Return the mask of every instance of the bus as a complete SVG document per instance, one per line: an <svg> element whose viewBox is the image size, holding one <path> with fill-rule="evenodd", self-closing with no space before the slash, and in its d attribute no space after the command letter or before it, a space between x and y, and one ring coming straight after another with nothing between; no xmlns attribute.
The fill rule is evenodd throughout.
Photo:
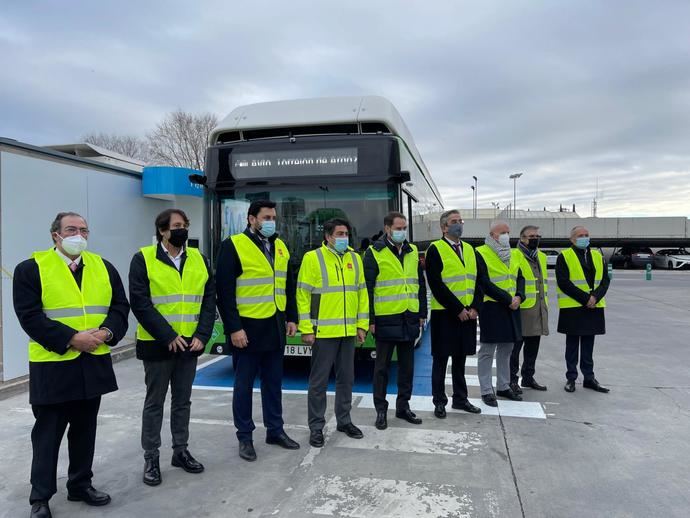
<svg viewBox="0 0 690 518"><path fill-rule="evenodd" d="M277 203L277 232L290 251L292 268L296 275L305 252L322 246L324 222L334 217L343 217L351 223L351 247L361 253L383 233L383 218L390 211L400 211L407 215L410 241L414 240L414 221L425 214L443 211L442 199L401 116L393 105L382 96L319 98L250 104L236 108L210 133L204 177L195 177L204 187L205 221L207 252L212 259L216 257L221 240L245 230L247 210L253 200L270 199ZM218 322L207 352L227 355L229 348ZM311 350L296 337L288 340L285 356L310 356ZM369 336L359 352L374 358L374 342Z"/></svg>

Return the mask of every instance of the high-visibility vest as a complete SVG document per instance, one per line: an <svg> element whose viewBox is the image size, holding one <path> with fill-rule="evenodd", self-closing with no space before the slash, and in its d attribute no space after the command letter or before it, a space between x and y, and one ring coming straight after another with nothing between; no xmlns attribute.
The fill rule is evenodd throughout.
<svg viewBox="0 0 690 518"><path fill-rule="evenodd" d="M175 268L157 259L157 250L160 245L152 245L140 249L145 261L149 283L151 300L155 309L164 317L178 335L186 337L192 337L196 331L199 319L205 287L209 277L207 267L201 254L196 248L186 247L186 258L182 274ZM137 328L137 340L152 341L157 340L140 323Z"/></svg>
<svg viewBox="0 0 690 518"><path fill-rule="evenodd" d="M576 287L589 294L591 289L587 281L581 264L576 253L571 247L562 251L561 254L565 260L569 271L569 279ZM603 258L602 254L596 250L590 250L595 268L595 276L594 281L595 289L600 285L604 275ZM559 286L557 290L559 308L569 308L584 307L579 302L562 292ZM596 307L601 308L606 308L605 298L601 298L601 300L597 301Z"/></svg>
<svg viewBox="0 0 690 518"><path fill-rule="evenodd" d="M522 258L522 252L516 249L511 249L511 255L509 265L505 264L494 250L485 244L477 248L477 252L481 254L486 264L490 280L493 284L502 289L514 297L517 290L517 278ZM496 300L485 294L484 301L491 301L496 302Z"/></svg>
<svg viewBox="0 0 690 518"><path fill-rule="evenodd" d="M241 262L242 273L236 280L236 301L239 314L243 317L258 319L268 318L275 315L276 311L285 311L286 305L286 292L287 270L290 256L287 247L281 239L274 239L274 265L270 264L263 250L245 233L230 236Z"/></svg>
<svg viewBox="0 0 690 518"><path fill-rule="evenodd" d="M299 315L299 331L303 334L311 334L315 332L317 338L333 338L355 336L358 328L367 330L369 325L369 301L361 257L351 249L341 256L324 246L308 252L304 255L298 276L297 289L297 303Z"/></svg>
<svg viewBox="0 0 690 518"><path fill-rule="evenodd" d="M47 318L61 323L77 331L83 331L100 327L108 314L112 298L112 289L107 269L101 257L96 254L85 251L80 255L83 265L81 287L78 286L71 271L66 263L52 248L48 250L35 252L32 256L38 266L42 291L41 298L43 311ZM29 362L52 362L73 360L83 353L71 347L62 355L48 350L35 341L29 340ZM102 355L109 354L110 348L105 344L100 344L93 352L85 354Z"/></svg>
<svg viewBox="0 0 690 518"><path fill-rule="evenodd" d="M438 252L443 264L441 275L443 282L456 297L464 306L468 306L473 302L477 276L477 264L476 260L475 249L467 243L462 242L463 257L464 263L445 239L442 239L431 243L430 248L434 247ZM433 297L432 291L431 310L445 309L443 305Z"/></svg>
<svg viewBox="0 0 690 518"><path fill-rule="evenodd" d="M418 250L415 245L410 244L412 251L405 254L402 261L386 246L380 250L370 247L378 266L378 274L373 292L374 296L374 312L376 316L382 316L400 314L406 311L419 313L419 288L418 269L419 261Z"/></svg>
<svg viewBox="0 0 690 518"><path fill-rule="evenodd" d="M520 306L521 309L527 309L535 307L538 293L538 279L534 274L528 258L524 257L524 252L520 268L525 279L525 299ZM548 283L547 260L546 256L543 252L539 251L537 255L538 263L542 273L542 281L541 289L544 294L544 301L548 306Z"/></svg>

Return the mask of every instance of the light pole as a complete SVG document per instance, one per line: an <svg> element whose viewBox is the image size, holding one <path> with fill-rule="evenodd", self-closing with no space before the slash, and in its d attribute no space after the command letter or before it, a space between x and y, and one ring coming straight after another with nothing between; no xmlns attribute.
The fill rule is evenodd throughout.
<svg viewBox="0 0 690 518"><path fill-rule="evenodd" d="M492 205L494 209L494 219L495 219L497 215L497 211L501 208L500 207L498 202L491 202Z"/></svg>
<svg viewBox="0 0 690 518"><path fill-rule="evenodd" d="M473 176L474 182L474 196L475 194L474 202L474 206L473 208L474 212L473 217L474 215L474 219L477 219L478 193L478 180L477 176Z"/></svg>
<svg viewBox="0 0 690 518"><path fill-rule="evenodd" d="M473 219L476 219L475 199L476 195L476 189L474 185L471 185L471 187L473 194L472 198L473 208Z"/></svg>
<svg viewBox="0 0 690 518"><path fill-rule="evenodd" d="M509 176L510 179L513 179L514 183L514 190L513 211L513 219L517 218L516 217L516 185L517 179L521 177L524 173L516 173Z"/></svg>

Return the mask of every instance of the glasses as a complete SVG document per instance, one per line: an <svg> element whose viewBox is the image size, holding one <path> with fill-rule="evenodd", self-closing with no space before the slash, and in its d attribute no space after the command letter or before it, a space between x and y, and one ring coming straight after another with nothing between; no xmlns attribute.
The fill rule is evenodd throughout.
<svg viewBox="0 0 690 518"><path fill-rule="evenodd" d="M63 228L62 232L70 236L76 235L78 233L85 237L89 235L90 231L88 228L84 227L79 227L81 228L70 226Z"/></svg>

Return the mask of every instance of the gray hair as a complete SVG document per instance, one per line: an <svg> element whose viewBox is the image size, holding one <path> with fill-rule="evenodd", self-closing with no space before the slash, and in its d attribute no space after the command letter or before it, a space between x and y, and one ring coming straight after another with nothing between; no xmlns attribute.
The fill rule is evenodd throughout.
<svg viewBox="0 0 690 518"><path fill-rule="evenodd" d="M509 227L510 228L509 224L504 220L496 220L491 223L490 228L490 232L494 232L497 227L500 226L505 225Z"/></svg>
<svg viewBox="0 0 690 518"><path fill-rule="evenodd" d="M441 214L440 219L440 225L442 228L446 226L448 221L449 217L455 214L456 214L460 215L460 211L456 209L452 209L446 211Z"/></svg>
<svg viewBox="0 0 690 518"><path fill-rule="evenodd" d="M533 225L527 225L521 229L520 233L520 237L522 237L524 236L526 232L534 230L534 231L538 231L540 227Z"/></svg>
<svg viewBox="0 0 690 518"><path fill-rule="evenodd" d="M575 236L576 232L581 229L588 230L582 225L577 225L571 229L570 236L571 239Z"/></svg>
<svg viewBox="0 0 690 518"><path fill-rule="evenodd" d="M59 212L56 216L52 223L51 222L50 231L51 237L55 243L56 239L52 235L57 232L60 232L62 219L65 217L78 217L82 219L86 222L85 218L79 214L75 212Z"/></svg>

